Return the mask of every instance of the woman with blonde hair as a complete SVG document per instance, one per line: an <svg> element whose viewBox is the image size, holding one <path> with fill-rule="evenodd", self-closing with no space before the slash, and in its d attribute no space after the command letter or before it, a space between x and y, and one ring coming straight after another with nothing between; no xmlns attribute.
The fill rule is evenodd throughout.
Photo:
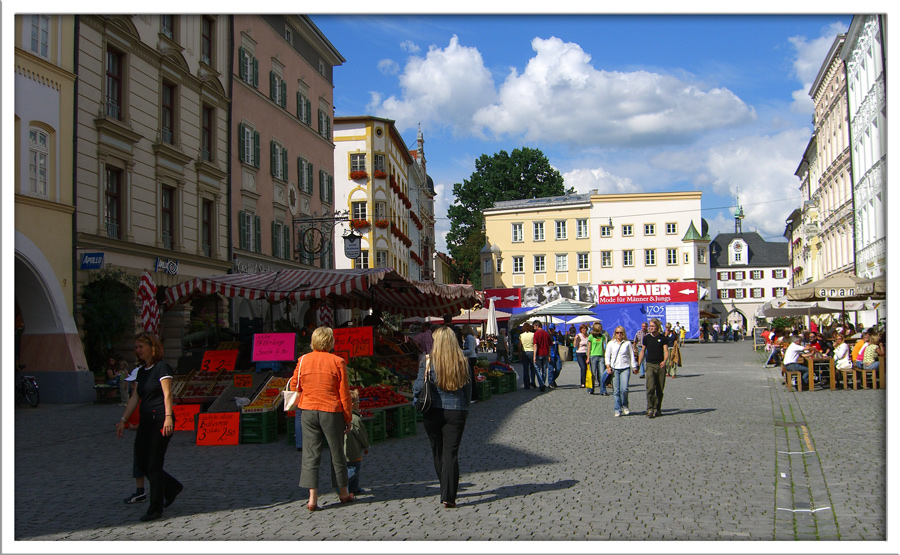
<svg viewBox="0 0 900 555"><path fill-rule="evenodd" d="M331 328L323 326L315 329L311 336L312 352L306 354L299 359L289 384L289 390L300 392L300 400L296 408L300 412L303 442L303 455L299 487L309 489L308 511L319 510L317 493L320 461L325 441L328 445L341 503L346 503L356 500L348 490L349 482L347 462L344 450L344 435L349 432L352 420L352 408L347 371L344 359L330 353L334 346L334 336Z"/></svg>
<svg viewBox="0 0 900 555"><path fill-rule="evenodd" d="M622 325L615 327L612 341L608 344L604 355L607 372L613 372L614 406L614 416L619 417L623 412L626 416L630 413L628 398L629 373L637 368L632 345L627 338L625 329Z"/></svg>
<svg viewBox="0 0 900 555"><path fill-rule="evenodd" d="M429 410L423 414L423 424L431 445L434 466L440 485L440 499L445 508L455 508L459 479L458 453L467 418L472 389L467 360L459 346L454 333L449 328L441 327L433 332L434 341L431 354L420 358L419 372L413 387L414 398L418 399L425 389L426 371L428 380L434 382L437 391Z"/></svg>

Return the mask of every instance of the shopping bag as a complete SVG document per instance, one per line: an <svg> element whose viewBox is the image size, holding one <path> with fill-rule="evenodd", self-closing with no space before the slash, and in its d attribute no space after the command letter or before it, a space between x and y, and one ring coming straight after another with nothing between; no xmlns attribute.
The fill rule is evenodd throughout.
<svg viewBox="0 0 900 555"><path fill-rule="evenodd" d="M586 379L585 384L586 388L593 388L592 377L592 373L590 369L587 369L586 374Z"/></svg>

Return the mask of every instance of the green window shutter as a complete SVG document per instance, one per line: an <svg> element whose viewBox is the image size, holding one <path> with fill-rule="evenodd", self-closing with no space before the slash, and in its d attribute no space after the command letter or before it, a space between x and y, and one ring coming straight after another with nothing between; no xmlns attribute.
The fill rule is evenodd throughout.
<svg viewBox="0 0 900 555"><path fill-rule="evenodd" d="M332 133L332 127L331 118L327 116L326 117L326 138L331 139Z"/></svg>
<svg viewBox="0 0 900 555"><path fill-rule="evenodd" d="M302 122L303 118L302 112L304 104L303 102L303 98L299 91L296 94L296 104L297 116Z"/></svg>
<svg viewBox="0 0 900 555"><path fill-rule="evenodd" d="M324 199L327 183L325 174L324 170L320 170L319 173L320 197Z"/></svg>
<svg viewBox="0 0 900 555"><path fill-rule="evenodd" d="M254 226L255 252L260 253L262 252L261 247L261 218L258 216L254 216Z"/></svg>
<svg viewBox="0 0 900 555"><path fill-rule="evenodd" d="M283 148L281 153L282 159L282 174L281 178L286 181L290 180L289 179L288 160L288 153L286 148Z"/></svg>
<svg viewBox="0 0 900 555"><path fill-rule="evenodd" d="M314 183L314 169L312 163L307 163L307 192L312 195Z"/></svg>
<svg viewBox="0 0 900 555"><path fill-rule="evenodd" d="M328 182L329 203L334 203L334 177L329 175Z"/></svg>
<svg viewBox="0 0 900 555"><path fill-rule="evenodd" d="M239 75L241 79L247 81L248 79L246 68L245 60L247 54L242 46L239 50L239 58L238 56L239 64Z"/></svg>
<svg viewBox="0 0 900 555"><path fill-rule="evenodd" d="M291 226L286 224L283 228L283 240L282 244L283 250L283 259L290 259L291 255L291 234L292 230Z"/></svg>
<svg viewBox="0 0 900 555"><path fill-rule="evenodd" d="M278 236L278 232L276 222L272 221L271 224L271 228L272 255L278 257L279 257L277 240Z"/></svg>
<svg viewBox="0 0 900 555"><path fill-rule="evenodd" d="M276 144L274 141L270 141L270 171L271 175L276 176L276 161L277 157L276 150Z"/></svg>
<svg viewBox="0 0 900 555"><path fill-rule="evenodd" d="M238 127L239 151L239 160L242 162L246 162L245 157L245 144L244 125L240 123Z"/></svg>
<svg viewBox="0 0 900 555"><path fill-rule="evenodd" d="M276 77L274 72L270 71L269 75L270 77L270 99L275 100L276 96L276 92L277 82Z"/></svg>
<svg viewBox="0 0 900 555"><path fill-rule="evenodd" d="M259 82L258 75L258 60L254 57L252 61L253 63L253 73L252 77L253 85L254 87L258 88L258 80Z"/></svg>
<svg viewBox="0 0 900 555"><path fill-rule="evenodd" d="M260 135L258 132L254 132L253 136L254 148L254 156L253 165L258 169L260 166Z"/></svg>
<svg viewBox="0 0 900 555"><path fill-rule="evenodd" d="M306 99L306 112L305 110L306 123L311 126L311 101L308 99Z"/></svg>
<svg viewBox="0 0 900 555"><path fill-rule="evenodd" d="M280 103L281 107L286 109L286 81L282 80L280 83Z"/></svg>
<svg viewBox="0 0 900 555"><path fill-rule="evenodd" d="M303 192L303 183L302 183L304 175L303 162L302 158L298 157L297 161L298 187Z"/></svg>
<svg viewBox="0 0 900 555"><path fill-rule="evenodd" d="M247 231L246 226L247 222L245 216L245 211L239 211L239 242L240 248L244 250L248 250L248 247L246 239L247 235L246 236Z"/></svg>

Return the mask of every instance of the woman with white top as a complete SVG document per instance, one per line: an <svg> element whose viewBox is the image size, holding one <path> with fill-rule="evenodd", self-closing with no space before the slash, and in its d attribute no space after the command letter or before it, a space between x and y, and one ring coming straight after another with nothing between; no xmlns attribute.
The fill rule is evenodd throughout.
<svg viewBox="0 0 900 555"><path fill-rule="evenodd" d="M623 413L627 416L630 412L628 405L628 395L629 369L637 374L637 367L631 342L627 339L625 328L621 326L617 326L614 331L613 338L606 347L605 356L606 369L613 372L614 400L614 416L618 417Z"/></svg>
<svg viewBox="0 0 900 555"><path fill-rule="evenodd" d="M586 388L587 356L589 343L588 342L588 325L583 323L579 328L579 333L574 337L573 345L575 350L576 360L580 370L580 388Z"/></svg>

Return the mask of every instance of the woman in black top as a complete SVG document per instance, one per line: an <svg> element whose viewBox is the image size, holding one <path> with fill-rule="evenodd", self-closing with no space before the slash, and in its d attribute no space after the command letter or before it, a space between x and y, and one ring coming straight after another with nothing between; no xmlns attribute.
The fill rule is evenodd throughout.
<svg viewBox="0 0 900 555"><path fill-rule="evenodd" d="M137 387L128 402L122 418L116 425L117 436L121 438L127 421L140 402L140 421L135 438L134 457L139 468L150 483L150 501L147 512L140 520L149 521L162 517L162 508L169 506L183 489L183 485L163 470L163 466L166 450L174 430L174 405L172 391L172 369L163 359L163 347L157 335L142 331L134 339L135 354L140 364L136 380Z"/></svg>

